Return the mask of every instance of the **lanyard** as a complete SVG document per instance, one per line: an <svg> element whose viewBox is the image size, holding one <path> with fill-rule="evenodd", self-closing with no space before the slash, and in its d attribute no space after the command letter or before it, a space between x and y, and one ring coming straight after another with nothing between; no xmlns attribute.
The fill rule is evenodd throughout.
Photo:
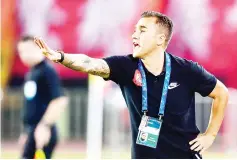
<svg viewBox="0 0 237 160"><path fill-rule="evenodd" d="M166 70L164 83L162 93L160 105L158 117L159 116L160 118L165 115L164 114L165 106L167 97L169 81L170 81L171 69L171 64L170 55L167 53L165 53L166 63ZM148 105L147 88L146 77L144 69L142 65L142 63L140 59L139 58L138 68L141 73L142 79L142 110L144 113L145 115L148 110Z"/></svg>

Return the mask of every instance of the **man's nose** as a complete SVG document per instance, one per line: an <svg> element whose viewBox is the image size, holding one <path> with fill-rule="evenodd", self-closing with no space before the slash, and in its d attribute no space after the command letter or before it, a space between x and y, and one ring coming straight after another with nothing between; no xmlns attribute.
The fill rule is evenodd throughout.
<svg viewBox="0 0 237 160"><path fill-rule="evenodd" d="M132 35L132 39L138 39L137 33L135 31Z"/></svg>

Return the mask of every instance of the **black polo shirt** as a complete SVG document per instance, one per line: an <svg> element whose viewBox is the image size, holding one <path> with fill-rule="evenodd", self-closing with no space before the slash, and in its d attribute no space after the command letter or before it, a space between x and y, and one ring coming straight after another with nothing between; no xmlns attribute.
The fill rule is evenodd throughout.
<svg viewBox="0 0 237 160"><path fill-rule="evenodd" d="M156 149L143 146L136 144L136 140L139 126L143 114L142 111L142 101L141 82L140 73L138 70L138 60L131 55L123 56L113 56L104 59L110 67L110 75L108 79L117 83L120 87L124 98L128 107L129 111L132 130L132 158L147 158L145 159L154 158L190 158L194 156L194 153L190 149L189 141L194 139L199 134L199 130L196 125L195 120L195 92L199 93L203 96L209 95L215 87L217 81L215 77L204 69L203 67L194 62L170 54L172 68L166 104L164 119ZM156 117L158 113L165 76L165 70L160 75L155 76L144 67L147 81L148 99L148 116Z"/></svg>
<svg viewBox="0 0 237 160"><path fill-rule="evenodd" d="M62 93L60 85L60 81L58 76L54 68L45 60L44 60L38 64L30 69L30 71L26 74L25 78L24 87L24 92L25 102L23 116L23 120L26 127L29 126L35 126L40 120L44 114L51 100L52 100L58 97L62 96Z"/></svg>

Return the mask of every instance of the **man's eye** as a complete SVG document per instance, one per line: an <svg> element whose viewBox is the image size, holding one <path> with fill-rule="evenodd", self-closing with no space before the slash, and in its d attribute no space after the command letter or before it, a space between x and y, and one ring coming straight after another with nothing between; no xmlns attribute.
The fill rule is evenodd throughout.
<svg viewBox="0 0 237 160"><path fill-rule="evenodd" d="M146 31L142 30L140 32L142 33Z"/></svg>

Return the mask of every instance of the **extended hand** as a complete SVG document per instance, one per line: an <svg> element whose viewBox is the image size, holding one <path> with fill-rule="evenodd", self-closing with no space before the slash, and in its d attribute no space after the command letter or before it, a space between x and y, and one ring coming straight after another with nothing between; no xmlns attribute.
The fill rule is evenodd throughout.
<svg viewBox="0 0 237 160"><path fill-rule="evenodd" d="M198 152L201 154L212 145L215 139L215 136L206 134L199 134L195 139L189 142L190 146L191 145L190 149Z"/></svg>
<svg viewBox="0 0 237 160"><path fill-rule="evenodd" d="M51 137L51 131L49 127L50 126L47 126L43 124L41 124L39 123L36 128L34 134L35 141L36 143L36 147L37 149L41 149L46 145L48 144Z"/></svg>
<svg viewBox="0 0 237 160"><path fill-rule="evenodd" d="M46 44L41 38L35 37L34 40L34 42L38 45L42 52L48 59L52 61L57 62L61 59L61 54L49 48Z"/></svg>

